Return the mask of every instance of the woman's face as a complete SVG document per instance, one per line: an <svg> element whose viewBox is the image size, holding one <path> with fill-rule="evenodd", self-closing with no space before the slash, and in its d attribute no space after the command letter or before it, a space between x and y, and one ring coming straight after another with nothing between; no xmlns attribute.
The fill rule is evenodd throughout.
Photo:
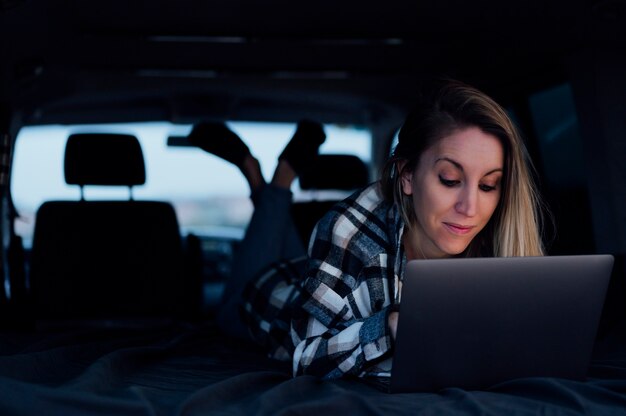
<svg viewBox="0 0 626 416"><path fill-rule="evenodd" d="M410 234L405 236L405 246L408 256L415 258L440 258L459 254L465 250L473 239L486 225L497 207L501 193L501 182L504 165L504 151L501 143L494 135L487 134L477 127L470 127L457 130L439 141L422 154L415 171L403 173L401 181L403 193L412 197L417 221Z"/></svg>

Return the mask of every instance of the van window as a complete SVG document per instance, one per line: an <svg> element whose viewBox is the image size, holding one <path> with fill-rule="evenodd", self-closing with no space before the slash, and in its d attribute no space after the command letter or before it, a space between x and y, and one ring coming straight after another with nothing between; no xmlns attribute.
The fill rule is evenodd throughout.
<svg viewBox="0 0 626 416"><path fill-rule="evenodd" d="M540 152L544 182L546 186L545 196L555 219L556 234L549 245L549 253L554 255L561 254L583 254L595 251L595 246L588 192L587 188L583 146L571 86L566 83L536 92L529 97L529 106Z"/></svg>
<svg viewBox="0 0 626 416"><path fill-rule="evenodd" d="M56 125L26 127L21 130L16 141L11 183L12 197L19 216L16 222L16 231L24 240L25 247L30 247L34 228L36 211L43 202L49 200L80 200L80 188L65 183L63 169L65 143L70 134L84 132L131 133L137 137L143 150L146 166L146 184L132 188L135 200L162 200L171 202L175 208L183 235L192 232L197 235L221 235L232 238L241 238L252 212L247 183L236 167L195 147L167 145L169 136L187 136L192 126L160 122L152 123L60 126ZM264 176L270 181L278 156L295 131L296 125L291 123L230 122L228 126L241 137L260 161ZM327 139L320 149L321 153L354 154L368 164L371 159L371 135L369 130L357 126L339 125L325 125ZM86 186L84 190L85 200L129 199L128 188L118 187ZM293 190L295 199L303 198L296 181Z"/></svg>
<svg viewBox="0 0 626 416"><path fill-rule="evenodd" d="M584 160L582 144L571 88L569 84L563 84L532 94L529 98L529 103L535 129L541 152L542 166L545 178L552 187L573 188L585 186L585 179Z"/></svg>

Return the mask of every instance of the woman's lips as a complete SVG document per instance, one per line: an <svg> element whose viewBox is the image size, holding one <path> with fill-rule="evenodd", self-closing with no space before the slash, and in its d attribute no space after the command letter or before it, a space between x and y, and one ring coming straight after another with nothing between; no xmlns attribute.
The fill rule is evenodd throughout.
<svg viewBox="0 0 626 416"><path fill-rule="evenodd" d="M475 226L466 226L458 224L443 222L444 226L451 232L454 234L459 235L465 235L471 232L474 227Z"/></svg>

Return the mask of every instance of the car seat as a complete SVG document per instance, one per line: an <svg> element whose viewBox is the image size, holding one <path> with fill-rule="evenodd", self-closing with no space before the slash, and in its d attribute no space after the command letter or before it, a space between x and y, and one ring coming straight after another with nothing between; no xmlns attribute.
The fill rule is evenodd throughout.
<svg viewBox="0 0 626 416"><path fill-rule="evenodd" d="M37 213L33 241L30 280L36 318L83 319L118 318L168 317L184 315L192 306L191 297L194 286L184 274L181 239L176 215L171 205L165 202L132 200L132 186L145 184L145 166L140 144L134 136L114 134L74 134L68 138L65 154L65 179L68 184L81 186L81 201L49 201L42 204ZM82 188L89 185L129 186L131 200L113 201L85 201Z"/></svg>

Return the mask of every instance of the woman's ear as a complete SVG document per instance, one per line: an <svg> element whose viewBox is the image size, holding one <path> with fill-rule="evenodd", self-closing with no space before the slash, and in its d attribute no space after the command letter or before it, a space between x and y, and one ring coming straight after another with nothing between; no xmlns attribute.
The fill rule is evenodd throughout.
<svg viewBox="0 0 626 416"><path fill-rule="evenodd" d="M412 173L410 169L404 169L407 163L408 162L406 160L398 161L396 166L399 174L399 178L401 182L401 186L402 192L406 195L412 195L413 191L412 186L413 171Z"/></svg>

